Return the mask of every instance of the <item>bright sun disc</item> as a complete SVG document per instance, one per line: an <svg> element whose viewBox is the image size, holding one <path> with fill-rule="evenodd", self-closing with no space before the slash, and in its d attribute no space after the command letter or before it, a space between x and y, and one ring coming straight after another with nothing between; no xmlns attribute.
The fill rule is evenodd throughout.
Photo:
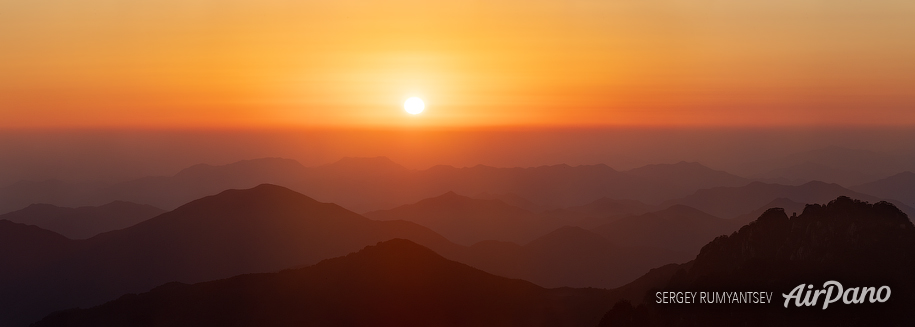
<svg viewBox="0 0 915 327"><path fill-rule="evenodd" d="M415 97L411 97L405 101L404 105L404 109L409 113L415 115L421 113L424 109L424 102L419 98Z"/></svg>

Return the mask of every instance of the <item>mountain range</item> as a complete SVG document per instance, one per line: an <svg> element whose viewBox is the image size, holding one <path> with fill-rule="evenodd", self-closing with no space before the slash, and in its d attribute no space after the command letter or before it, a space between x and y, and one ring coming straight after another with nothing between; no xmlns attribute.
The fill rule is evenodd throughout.
<svg viewBox="0 0 915 327"><path fill-rule="evenodd" d="M709 240L717 236L731 233L749 221L722 219L684 205L674 205L665 209L648 212L652 207L637 201L602 198L583 206L552 210L537 214L507 204L498 200L474 199L449 192L443 195L392 209L365 213L366 217L378 220L406 220L429 228L458 244L471 245L484 241L499 241L520 244L527 244L560 227L580 227L582 240L591 238L598 234L614 247L629 247L633 250L644 248L665 249L673 252L694 255ZM599 253L612 252L609 246L600 246L603 250L591 249ZM591 258L591 262L604 262L608 258ZM538 281L542 279L527 276L527 280ZM646 250L637 250L647 256Z"/></svg>
<svg viewBox="0 0 915 327"><path fill-rule="evenodd" d="M428 228L404 220L374 221L331 203L322 203L283 187L265 184L247 190L229 190L193 201L178 208L124 229L106 232L85 240L70 240L58 234L32 226L0 221L0 234L8 233L19 237L10 239L0 259L17 268L0 282L0 324L16 326L33 321L54 310L95 305L124 294L142 292L161 284L174 281L188 283L201 282L250 273L262 273L310 265L321 260L347 254L367 245L394 238L404 238L430 248L447 258L468 264L488 272L512 278L525 278L541 286L587 286L609 288L621 285L658 265L689 260L690 256L683 253L655 248L618 246L598 235L579 228L569 227L546 234L526 244L503 243L493 252L486 242L469 247L454 244Z"/></svg>
<svg viewBox="0 0 915 327"><path fill-rule="evenodd" d="M871 181L903 171L915 169L913 157L909 154L894 154L862 149L857 149L840 146L825 147L792 153L784 156L773 156L766 159L754 162L749 162L732 167L733 172L739 175L770 183L791 184L798 185L811 181L817 180L829 183L837 183L847 187Z"/></svg>
<svg viewBox="0 0 915 327"><path fill-rule="evenodd" d="M612 298L609 291L596 289L546 289L522 280L499 277L447 259L426 248L407 240L397 239L376 244L346 256L322 261L314 266L265 274L249 274L221 280L190 285L178 283L169 283L142 294L128 295L94 308L70 310L52 314L33 326L263 326L584 326L595 325Z"/></svg>
<svg viewBox="0 0 915 327"><path fill-rule="evenodd" d="M829 190L816 180L817 176L789 180L769 179L788 183L815 180L798 185L785 185L759 182L709 168L694 162L649 165L625 171L618 171L605 165L587 165L577 166L559 165L524 168L498 168L480 165L462 168L436 166L423 170L407 169L384 157L370 158L344 158L334 163L313 167L306 167L293 160L278 158L246 160L222 166L194 165L172 176L148 177L110 185L64 182L60 181L20 182L0 188L0 213L18 210L35 203L47 203L59 206L97 206L117 200L151 205L170 210L192 200L230 188L241 189L267 183L285 186L324 202L332 202L357 212L385 210L451 192L484 199L497 199L535 213L583 206L602 198L640 203L653 207L640 213L666 208L674 204L686 204L724 219L747 213L770 201L780 197L806 203L821 202L842 195L874 201L881 200L897 200L903 210L910 213L909 184L904 173L877 184L863 184L849 189L839 186ZM747 192L748 197L760 191L761 198L752 197L746 205L717 208L695 205L690 198L703 197L722 188ZM813 172L824 172L819 165L833 162L832 157L845 155L824 150L824 153L805 155ZM835 176L851 176L844 170ZM762 191L763 183L773 190ZM609 221L600 221L589 227L594 227ZM848 165L839 168L850 169L858 166ZM808 196L802 194L808 190L814 192Z"/></svg>
<svg viewBox="0 0 915 327"><path fill-rule="evenodd" d="M621 172L604 165L590 165L576 166L560 165L523 168L497 168L480 165L466 168L435 166L425 170L409 170L383 157L371 158L345 158L330 164L314 167L306 167L293 160L277 158L246 160L223 166L195 165L172 176L148 177L110 185L88 185L58 181L22 182L0 188L0 213L16 210L34 203L48 203L61 206L95 206L117 200L146 204L170 210L192 200L230 188L249 188L264 183L286 186L325 202L333 202L358 212L388 209L452 191L469 195L509 195L517 199L516 204L524 201L535 204L544 210L584 205L602 197L637 200L648 203L658 203L665 200L688 195L700 189L721 186L743 186L751 181L695 163L658 164Z"/></svg>
<svg viewBox="0 0 915 327"><path fill-rule="evenodd" d="M612 290L572 288L546 289L523 280L500 277L443 257L430 249L403 238L382 242L348 255L321 261L316 265L270 273L248 274L196 284L168 283L141 294L129 294L93 308L64 310L49 315L32 326L87 326L110 325L162 326L342 325L403 326L691 326L695 325L804 326L814 323L841 326L873 325L888 326L910 326L914 321L907 311L915 302L915 282L910 278L915 271L915 227L904 213L887 201L872 204L840 196L826 205L807 205L801 214L790 218L781 207L766 210L760 217L731 235L715 237L691 262L658 266L623 287ZM828 311L817 307L782 306L780 294L791 293L792 287L836 279L848 286L891 286L893 295L886 303L833 304ZM655 304L655 291L765 291L775 295L774 301L752 304ZM550 240L575 239L578 244L607 243L606 239L579 228L567 226L525 246L532 247L557 248ZM519 250L506 242L482 242L473 246L485 248L487 253ZM588 257L570 257L568 263L588 263ZM578 268L558 265L557 270Z"/></svg>

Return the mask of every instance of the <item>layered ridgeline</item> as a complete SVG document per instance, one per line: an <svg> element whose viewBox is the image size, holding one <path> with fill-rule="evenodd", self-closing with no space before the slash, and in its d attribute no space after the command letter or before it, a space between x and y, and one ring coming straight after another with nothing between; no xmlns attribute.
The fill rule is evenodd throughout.
<svg viewBox="0 0 915 327"><path fill-rule="evenodd" d="M907 310L913 305L915 229L904 214L889 203L870 204L841 197L825 205L809 205L800 216L790 218L780 209L768 210L754 222L729 236L721 236L706 245L693 262L661 266L622 288L611 291L591 289L545 289L524 281L501 278L441 257L430 250L405 240L386 241L347 256L324 261L314 266L265 274L252 274L192 285L169 283L142 294L130 294L95 308L66 310L48 316L34 326L98 326L102 325L169 326L343 325L358 326L593 326L597 324L611 326L795 326L824 325L851 326L910 326L913 321ZM792 299L786 309L781 293L789 294L801 284L816 284L815 290L831 279L843 285L844 289L887 286L893 292L875 291L876 297L886 301L870 303L869 293L862 304L844 304L841 299L822 310L824 299L832 295L820 295L814 306L806 306ZM679 292L768 292L772 303L688 304L654 304L656 291ZM546 238L577 238L583 243L602 241L584 236L581 229L565 228ZM620 297L636 302L639 293L644 302L634 308Z"/></svg>
<svg viewBox="0 0 915 327"><path fill-rule="evenodd" d="M95 308L70 310L53 314L33 325L37 327L66 326L373 326L594 326L612 298L609 291L596 289L545 289L525 281L496 276L444 258L432 251L407 240L389 240L346 256L323 261L313 266L267 274L253 274L191 285L170 283L138 295L127 295Z"/></svg>
<svg viewBox="0 0 915 327"><path fill-rule="evenodd" d="M907 171L875 181L852 187L853 190L887 199L898 200L910 206L915 206L915 173L910 171Z"/></svg>
<svg viewBox="0 0 915 327"><path fill-rule="evenodd" d="M642 303L634 307L628 302L617 303L604 317L600 326L695 326L699 325L738 326L912 326L915 322L911 309L915 304L915 242L915 228L905 214L891 204L884 202L871 204L841 196L825 205L808 205L801 215L789 218L781 208L768 210L755 221L729 236L719 237L704 247L693 262L666 268L679 270L671 278L657 284L656 288L644 294ZM763 292L772 297L770 303L703 303L701 291L709 295L718 292ZM687 301L686 293L674 293L673 303L664 303L664 294L659 292L697 292L695 298ZM690 301L699 303L676 303Z"/></svg>
<svg viewBox="0 0 915 327"><path fill-rule="evenodd" d="M143 292L162 284L175 281L188 283L208 281L242 274L271 272L314 264L321 260L347 254L368 245L394 238L404 238L430 248L447 258L468 264L488 272L512 278L523 278L544 287L572 286L612 288L633 280L651 268L671 262L685 262L691 257L674 251L617 245L597 234L578 228L565 228L545 234L524 245L500 242L485 242L477 246L466 247L455 244L424 226L405 221L374 221L332 203L322 203L286 188L273 185L262 185L251 189L226 191L197 200L126 229L104 233L86 240L70 240L58 234L32 226L0 221L0 243L0 260L5 268L0 273L0 326L23 326L56 310L97 305L127 293Z"/></svg>
<svg viewBox="0 0 915 327"><path fill-rule="evenodd" d="M70 207L104 204L116 200L147 204L170 210L195 199L227 189L249 188L264 183L283 185L323 202L332 202L360 213L393 208L443 194L450 191L477 198L496 199L537 213L557 209L581 206L602 198L635 200L627 211L646 209L638 207L648 203L655 210L678 204L688 205L718 217L728 219L744 214L778 198L783 198L802 203L822 203L842 195L874 202L887 199L911 216L915 215L915 209L911 208L911 179L903 175L871 185L862 185L851 190L826 180L799 185L784 185L760 183L695 163L656 164L620 172L606 165L559 165L523 168L499 168L480 165L462 168L438 166L423 170L408 169L384 157L371 158L345 158L335 163L314 167L306 167L293 160L277 158L247 160L221 166L195 165L171 176L147 177L111 185L81 184L58 181L22 182L0 187L0 213L21 209L33 203L46 203Z"/></svg>
<svg viewBox="0 0 915 327"><path fill-rule="evenodd" d="M128 228L101 234L86 240L69 240L57 234L36 227L0 221L0 235L15 235L2 241L5 246L0 252L4 268L0 276L0 326L26 325L56 310L100 304L126 293L142 292L167 282L200 282L249 273L278 271L292 267L310 265L322 260L356 251L367 245L394 238L407 238L447 254L455 245L424 227L404 221L381 222L368 219L334 204L322 203L282 187L270 185L262 185L248 190L230 190L197 200Z"/></svg>
<svg viewBox="0 0 915 327"><path fill-rule="evenodd" d="M694 163L685 163L651 165L627 171L619 171L602 164L577 166L559 165L523 168L501 168L479 165L472 167L435 166L424 170L408 169L384 157L371 158L345 158L335 163L314 167L306 167L291 159L271 158L247 160L221 166L195 165L170 176L155 176L109 185L80 184L58 181L22 182L0 187L0 213L21 209L33 203L47 203L70 207L102 204L117 200L147 204L170 210L195 199L227 189L249 188L264 183L281 185L309 195L323 202L333 202L358 212L387 209L454 191L460 194L493 198L515 198L517 204L525 202L542 210L582 205L603 197L632 199L653 203L688 195L700 189L722 186L741 186L750 182L746 179Z"/></svg>
<svg viewBox="0 0 915 327"><path fill-rule="evenodd" d="M100 206L88 206L73 208L56 206L49 204L33 204L23 209L0 215L0 220L8 220L14 222L37 226L55 232L72 239L86 239L101 233L125 228L146 220L165 212L164 210L152 206L120 201L116 201Z"/></svg>
<svg viewBox="0 0 915 327"><path fill-rule="evenodd" d="M702 246L717 236L729 234L754 219L771 206L748 213L753 218L722 219L685 205L676 205L660 210L636 201L602 198L585 205L536 213L510 205L498 199L476 199L449 192L442 195L392 209L369 212L364 216L378 220L406 220L425 226L459 244L492 250L496 253L511 250L509 245L500 245L489 241L508 242L528 247L547 235L563 227L579 227L582 240L595 238L595 233L605 240L591 244L607 243L613 246L599 246L603 250L582 251L587 252L611 253L610 248L623 248L642 258L651 258L653 249L662 249L672 252L680 252L690 259L697 254ZM795 207L791 201L782 199L768 203L775 206ZM588 262L605 262L610 256L600 257L596 256ZM619 285L599 284L604 287L614 287ZM680 262L679 258L670 258L672 262ZM602 274L605 270L596 270L595 274ZM599 286L592 284L578 284L585 286ZM571 237L569 242L580 242Z"/></svg>
<svg viewBox="0 0 915 327"><path fill-rule="evenodd" d="M428 227L456 243L464 245L471 245L484 240L498 240L524 244L550 231L562 226L562 220L550 219L521 208L509 205L500 200L475 199L449 192L443 195L387 210L369 212L364 215L370 219L386 221L393 220L407 220Z"/></svg>

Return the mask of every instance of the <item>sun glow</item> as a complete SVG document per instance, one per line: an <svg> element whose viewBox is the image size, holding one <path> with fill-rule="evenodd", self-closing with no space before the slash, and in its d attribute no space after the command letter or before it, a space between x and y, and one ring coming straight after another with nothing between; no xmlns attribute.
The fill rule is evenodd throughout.
<svg viewBox="0 0 915 327"><path fill-rule="evenodd" d="M415 97L411 97L404 102L404 107L405 111L412 115L416 115L423 112L425 106L423 101L419 98Z"/></svg>

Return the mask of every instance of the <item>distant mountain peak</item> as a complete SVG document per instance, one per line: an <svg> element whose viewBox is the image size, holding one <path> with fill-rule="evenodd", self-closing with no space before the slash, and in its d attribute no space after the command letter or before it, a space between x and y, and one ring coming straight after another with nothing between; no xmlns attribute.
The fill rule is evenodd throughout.
<svg viewBox="0 0 915 327"><path fill-rule="evenodd" d="M224 191L218 194L227 194L234 193L266 196L273 195L286 195L295 196L302 199L307 199L315 202L319 202L311 198L286 187L268 183L264 183L248 189L233 189Z"/></svg>
<svg viewBox="0 0 915 327"><path fill-rule="evenodd" d="M464 197L462 196L457 194L456 192L450 190L440 196L441 197Z"/></svg>
<svg viewBox="0 0 915 327"><path fill-rule="evenodd" d="M676 166L682 166L705 167L705 166L697 162L690 162L683 160L685 161L680 161L674 164Z"/></svg>
<svg viewBox="0 0 915 327"><path fill-rule="evenodd" d="M359 255L374 256L378 255L410 257L414 259L420 258L424 258L424 261L432 260L443 261L447 260L439 254L428 248L406 239L400 238L395 238L385 241L378 242L374 245L370 245L357 252L349 255Z"/></svg>
<svg viewBox="0 0 915 327"><path fill-rule="evenodd" d="M180 211L195 207L203 207L212 208L213 204L223 203L216 208L227 206L236 207L245 207L246 204L256 204L260 206L271 204L287 203L306 204L313 205L322 203L302 194L285 187L272 184L264 183L248 189L231 189L223 191L217 194L198 199L181 206L172 212Z"/></svg>

